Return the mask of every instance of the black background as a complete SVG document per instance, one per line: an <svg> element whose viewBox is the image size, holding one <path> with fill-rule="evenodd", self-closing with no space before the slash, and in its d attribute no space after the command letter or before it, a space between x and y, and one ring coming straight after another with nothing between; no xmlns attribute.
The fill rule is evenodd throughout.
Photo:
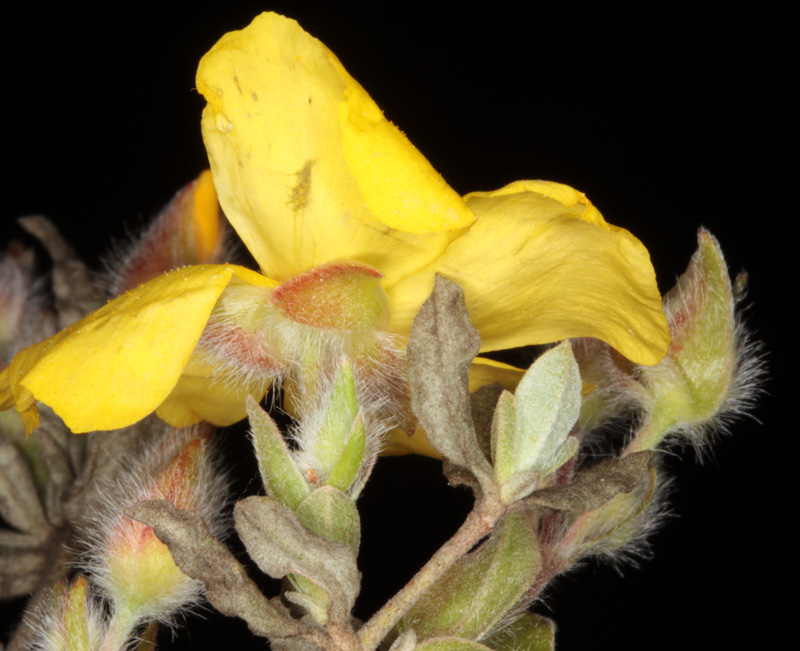
<svg viewBox="0 0 800 651"><path fill-rule="evenodd" d="M787 612L796 609L797 561L795 557L797 433L788 420L793 397L795 288L789 275L796 218L796 126L790 119L789 91L797 84L791 16L776 5L647 3L626 12L601 4L589 11L573 2L512 9L504 2L487 3L478 11L439 12L434 5L332 6L308 2L194 2L110 4L98 12L67 5L53 12L32 3L4 11L2 119L3 129L2 240L21 236L13 218L38 212L52 218L86 259L93 261L125 228L154 213L206 164L198 123L204 102L193 88L197 60L226 31L243 27L260 11L269 8L293 17L328 46L457 191L488 190L525 177L565 182L586 192L610 222L632 230L650 250L662 290L668 290L694 250L696 229L702 224L718 237L732 270L750 273L748 321L767 344L772 378L754 420L741 421L701 466L687 450L684 460L667 459L675 474L671 521L653 537L653 558L621 573L594 563L557 583L537 610L556 619L558 649L773 648L788 629ZM457 526L470 502L465 494L446 487L435 461L407 458L382 460L363 500L365 589L357 614L367 618ZM261 641L235 641L245 626L208 614L180 634L176 648L261 648ZM238 473L247 472L246 462L235 461Z"/></svg>

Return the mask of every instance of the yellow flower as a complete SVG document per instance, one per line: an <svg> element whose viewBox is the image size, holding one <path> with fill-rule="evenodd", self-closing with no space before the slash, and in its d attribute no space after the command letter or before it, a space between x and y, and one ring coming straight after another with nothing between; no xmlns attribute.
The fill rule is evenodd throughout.
<svg viewBox="0 0 800 651"><path fill-rule="evenodd" d="M583 194L563 184L522 180L495 191L457 195L378 107L327 48L286 17L265 12L244 30L225 35L200 62L196 86L208 102L201 121L216 190L225 213L265 275L232 265L199 265L165 274L120 297L67 330L20 353L0 377L0 408L16 405L30 429L37 421L36 400L51 406L75 433L130 425L155 410L173 425L184 426L201 418L223 425L243 417L244 388L209 382L210 370L192 354L217 303L237 288L270 288L331 262L356 262L378 270L388 303L388 331L402 337L409 333L412 319L431 290L436 272L462 285L470 315L481 334L483 352L586 336L603 339L635 363L656 364L668 349L669 336L648 252L631 233L608 224ZM500 366L487 361L477 371L489 376Z"/></svg>

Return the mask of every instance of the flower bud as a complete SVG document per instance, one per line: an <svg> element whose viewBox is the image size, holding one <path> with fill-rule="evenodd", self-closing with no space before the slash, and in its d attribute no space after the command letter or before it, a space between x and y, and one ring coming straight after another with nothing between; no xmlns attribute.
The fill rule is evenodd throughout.
<svg viewBox="0 0 800 651"><path fill-rule="evenodd" d="M114 256L122 261L114 260L108 265L112 275L110 286L111 294L116 296L170 270L186 265L218 262L222 260L225 247L226 223L220 210L210 172L206 169L199 177L182 188L147 229L136 240L126 254Z"/></svg>
<svg viewBox="0 0 800 651"><path fill-rule="evenodd" d="M664 309L668 319L672 341L667 355L656 367L639 366L642 385L641 402L646 412L645 422L628 451L653 448L670 432L680 432L696 445L702 443L707 426L732 414L742 413L751 403L757 389L755 384L762 374L759 358L755 357L735 313L735 297L723 255L715 238L704 229L698 235L698 249L692 258L686 272L680 277L676 285L664 298Z"/></svg>
<svg viewBox="0 0 800 651"><path fill-rule="evenodd" d="M311 483L318 486L329 485L342 491L348 491L352 487L358 493L365 473L371 469L377 452L378 436L374 427L368 429L359 398L353 366L347 358L343 358L327 390L316 405L305 405L295 436L302 449L296 459Z"/></svg>
<svg viewBox="0 0 800 651"><path fill-rule="evenodd" d="M170 430L156 447L150 450L113 485L102 487L104 503L93 517L98 529L90 532L92 539L86 558L86 566L94 576L96 583L113 603L115 613L125 612L133 623L154 619L167 620L177 609L195 602L201 593L202 585L183 574L175 564L168 548L160 542L151 528L125 516L123 512L128 505L146 500L169 500L179 509L198 510L212 530L219 529L220 511L225 498L225 489L219 476L214 470L207 436L193 428L189 430Z"/></svg>
<svg viewBox="0 0 800 651"><path fill-rule="evenodd" d="M79 575L68 588L65 581L57 583L42 606L35 614L35 642L33 648L42 649L46 651L89 651L100 648L104 635L105 626L101 611L90 596L87 581L83 575Z"/></svg>

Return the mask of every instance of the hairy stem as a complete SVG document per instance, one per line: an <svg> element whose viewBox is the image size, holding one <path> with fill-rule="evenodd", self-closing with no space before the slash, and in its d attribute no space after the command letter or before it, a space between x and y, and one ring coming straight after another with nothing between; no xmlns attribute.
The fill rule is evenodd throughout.
<svg viewBox="0 0 800 651"><path fill-rule="evenodd" d="M453 537L440 548L422 569L361 628L358 634L363 649L370 651L376 648L389 632L405 614L425 593L442 574L484 537L490 533L503 513L502 505L492 505L482 502L476 506Z"/></svg>

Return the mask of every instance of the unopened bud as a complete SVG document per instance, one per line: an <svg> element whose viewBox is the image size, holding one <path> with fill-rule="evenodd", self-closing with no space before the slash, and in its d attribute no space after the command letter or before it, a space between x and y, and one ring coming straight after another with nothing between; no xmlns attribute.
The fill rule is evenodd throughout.
<svg viewBox="0 0 800 651"><path fill-rule="evenodd" d="M641 401L646 413L645 422L628 451L653 448L670 432L680 432L696 445L703 442L702 434L708 426L731 414L741 413L749 406L757 389L754 382L762 375L759 361L753 354L735 314L735 298L723 255L716 239L704 229L698 235L698 249L692 258L686 272L680 277L676 285L664 298L664 309L668 318L672 342L666 357L656 366L639 368L643 387Z"/></svg>
<svg viewBox="0 0 800 651"><path fill-rule="evenodd" d="M376 441L368 438L364 415L360 406L353 366L345 357L340 363L328 390L322 394L318 405L305 406L296 434L301 450L298 456L298 464L304 469L311 484L319 486L328 485L343 491L348 491L372 464L377 451Z"/></svg>
<svg viewBox="0 0 800 651"><path fill-rule="evenodd" d="M660 521L659 502L658 498L660 485L656 468L651 468L632 491L620 493L598 508L581 514L569 516L572 520L564 535L546 553L559 557L564 568L588 554L598 554L610 557L635 554L638 546L645 541L648 534L657 527Z"/></svg>
<svg viewBox="0 0 800 651"><path fill-rule="evenodd" d="M113 277L110 288L112 295L118 295L172 269L191 264L215 263L221 261L224 253L226 236L225 221L219 206L210 171L206 170L196 179L182 188L147 229L140 235L120 263L115 260L109 265Z"/></svg>
<svg viewBox="0 0 800 651"><path fill-rule="evenodd" d="M97 530L91 532L93 539L88 553L86 566L93 574L98 585L113 603L115 612L127 612L131 621L138 622L154 619L167 620L177 609L195 602L201 593L201 584L183 574L174 562L168 548L160 542L151 528L125 516L123 512L128 505L146 500L168 500L180 509L197 510L212 529L218 528L220 511L226 493L213 469L207 437L193 438L180 447L175 455L175 439L186 441L186 434L174 429L114 486L102 487L105 504L95 516Z"/></svg>
<svg viewBox="0 0 800 651"><path fill-rule="evenodd" d="M35 615L36 619L34 648L50 651L70 651L74 650L87 651L100 648L104 635L105 626L101 610L89 594L89 589L86 578L80 574L69 586L63 581L54 585L48 597Z"/></svg>

